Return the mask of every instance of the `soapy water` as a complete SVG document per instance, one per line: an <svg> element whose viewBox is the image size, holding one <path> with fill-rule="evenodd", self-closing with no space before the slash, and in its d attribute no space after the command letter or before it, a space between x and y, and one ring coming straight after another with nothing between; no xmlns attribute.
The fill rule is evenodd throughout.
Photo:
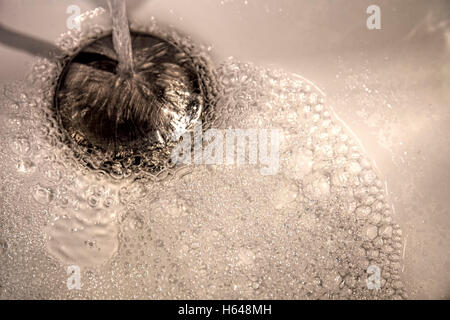
<svg viewBox="0 0 450 320"><path fill-rule="evenodd" d="M64 134L52 114L53 92L65 58L57 57L36 63L29 83L16 83L6 87L1 95L1 179L0 288L0 298L183 298L378 299L407 297L401 278L402 232L394 222L385 184L373 163L369 160L355 137L335 115L321 91L302 77L229 59L221 63L216 71L221 89L214 119L208 126L219 128L280 128L283 133L280 148L280 169L277 175L262 177L258 165L196 165L180 167L168 166L155 175L123 166L111 171L89 169L79 157L92 155L76 155L64 141ZM155 23L148 27L132 26L132 29L173 38L196 56L206 56L207 50L172 30L159 27ZM70 55L87 40L100 37L105 31L92 27L87 34L68 33L59 44ZM81 266L81 290L67 290L67 266ZM368 267L380 269L379 287L368 286L367 280L373 279Z"/></svg>
<svg viewBox="0 0 450 320"><path fill-rule="evenodd" d="M128 75L132 74L134 70L133 61L133 53L131 43L131 39L126 11L126 3L122 1L118 0L108 0L108 4L110 9L113 22L112 39L113 37L114 48L117 54L119 62L119 70L123 73Z"/></svg>

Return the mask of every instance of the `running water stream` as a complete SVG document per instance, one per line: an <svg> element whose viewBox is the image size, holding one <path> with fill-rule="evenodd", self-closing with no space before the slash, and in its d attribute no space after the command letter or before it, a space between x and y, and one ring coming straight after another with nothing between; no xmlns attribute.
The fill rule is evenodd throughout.
<svg viewBox="0 0 450 320"><path fill-rule="evenodd" d="M113 25L113 40L114 48L117 54L119 62L119 73L131 75L133 72L133 54L132 50L130 33L127 16L126 9L126 2L121 0L108 0L108 4L111 12L112 21Z"/></svg>

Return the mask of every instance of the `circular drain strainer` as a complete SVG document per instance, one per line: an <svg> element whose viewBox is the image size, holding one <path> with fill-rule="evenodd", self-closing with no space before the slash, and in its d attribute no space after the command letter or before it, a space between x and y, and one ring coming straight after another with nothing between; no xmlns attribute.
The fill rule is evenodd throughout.
<svg viewBox="0 0 450 320"><path fill-rule="evenodd" d="M224 89L214 109L224 128L280 128L284 131L280 147L279 174L272 176L261 176L258 166L196 166L190 175L160 183L146 183L146 179L114 183L81 171L72 161L51 117L26 118L26 114L38 111L39 95L30 102L26 95L17 107L21 115L8 124L6 132L20 132L20 136L14 138L14 157L7 157L3 172L5 217L0 251L2 288L0 297L143 298L187 299L198 298L266 299L281 298L309 298L354 299L407 297L401 280L402 232L394 223L384 184L356 142L333 114L320 93L303 79L282 72L261 68L229 59L217 70L218 82ZM102 47L100 38L75 55L60 77L56 98L57 114L61 123L70 119L63 128L73 149L90 166L115 169L112 163L136 169L138 160L130 164L125 159L140 159L150 167L159 150L169 150L161 141L142 135L102 135L101 126L87 125L91 119L87 118L80 129L73 120L83 116L64 108L61 97L72 68L83 63L76 61L83 51L97 56L97 67L83 85L70 87L96 107L98 101L87 99L87 88L93 88L94 75L113 74L115 58L110 41ZM201 67L208 65L191 58L204 104L198 119L204 120L211 108L214 86L206 85L210 74ZM82 266L82 290L67 290L67 264ZM47 242L42 237L42 226L46 226ZM18 160L17 173L13 169L12 162ZM51 77L44 87L54 85ZM44 77L42 68L38 68L40 78Z"/></svg>
<svg viewBox="0 0 450 320"><path fill-rule="evenodd" d="M183 48L159 37L148 34L131 32L135 71L132 76L122 75L117 69L118 63L111 35L103 36L81 49L64 68L57 85L55 97L55 109L58 120L67 133L72 148L89 167L110 171L124 168L131 169L141 168L155 173L162 168L169 159L170 151L184 132L191 129L198 120L205 120L213 104L214 78L203 60L192 56Z"/></svg>

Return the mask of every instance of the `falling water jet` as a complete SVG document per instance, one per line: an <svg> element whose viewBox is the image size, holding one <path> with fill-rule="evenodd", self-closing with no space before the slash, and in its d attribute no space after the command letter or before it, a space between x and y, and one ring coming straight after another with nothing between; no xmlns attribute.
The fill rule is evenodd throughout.
<svg viewBox="0 0 450 320"><path fill-rule="evenodd" d="M133 53L131 43L131 39L127 16L126 7L126 1L120 0L108 0L108 4L111 12L112 21L113 25L113 32L112 30L114 48L117 54L119 62L118 68L120 73L127 75L132 75L134 71L133 58Z"/></svg>

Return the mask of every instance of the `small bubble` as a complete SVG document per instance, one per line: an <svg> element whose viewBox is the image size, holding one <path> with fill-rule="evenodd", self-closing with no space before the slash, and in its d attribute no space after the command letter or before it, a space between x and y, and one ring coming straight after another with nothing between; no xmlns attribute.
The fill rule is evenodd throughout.
<svg viewBox="0 0 450 320"><path fill-rule="evenodd" d="M356 175L360 173L362 169L358 162L351 162L350 164L349 162L348 168L347 168L350 173Z"/></svg>
<svg viewBox="0 0 450 320"><path fill-rule="evenodd" d="M61 181L62 177L62 172L51 164L46 164L45 166L44 164L43 170L44 174L48 181L55 183L59 183Z"/></svg>
<svg viewBox="0 0 450 320"><path fill-rule="evenodd" d="M132 202L138 199L144 198L146 196L147 192L146 188L143 183L136 181L131 184L131 185L123 187L119 190L119 196L120 202L124 204Z"/></svg>
<svg viewBox="0 0 450 320"><path fill-rule="evenodd" d="M6 252L8 247L8 246L7 242L3 240L0 240L0 256L2 256L7 253Z"/></svg>
<svg viewBox="0 0 450 320"><path fill-rule="evenodd" d="M58 201L58 205L63 208L67 208L69 204L69 199L67 197L63 196L59 197Z"/></svg>
<svg viewBox="0 0 450 320"><path fill-rule="evenodd" d="M22 159L21 161L20 159L16 166L18 172L25 173L31 173L35 171L36 167L34 163L29 159Z"/></svg>
<svg viewBox="0 0 450 320"><path fill-rule="evenodd" d="M300 179L307 175L311 173L313 166L314 161L313 160L313 153L309 150L295 149L292 153L287 160L287 165L292 172L293 176L298 179Z"/></svg>
<svg viewBox="0 0 450 320"><path fill-rule="evenodd" d="M27 102L28 100L28 95L25 93L21 93L19 97L22 103L23 102Z"/></svg>
<svg viewBox="0 0 450 320"><path fill-rule="evenodd" d="M160 239L157 239L156 242L156 246L160 248L164 247L164 241Z"/></svg>
<svg viewBox="0 0 450 320"><path fill-rule="evenodd" d="M378 233L378 229L377 227L372 225L373 226L369 226L366 230L366 235L369 240L373 240L377 237Z"/></svg>
<svg viewBox="0 0 450 320"><path fill-rule="evenodd" d="M386 226L381 229L380 234L383 238L388 239L392 238L393 230L392 226Z"/></svg>
<svg viewBox="0 0 450 320"><path fill-rule="evenodd" d="M311 95L310 93L309 99L309 103L314 105L315 104L317 103L318 95L316 93L312 93Z"/></svg>
<svg viewBox="0 0 450 320"><path fill-rule="evenodd" d="M371 170L368 170L363 173L362 179L366 186L367 185L372 185L377 177L376 176L375 172Z"/></svg>
<svg viewBox="0 0 450 320"><path fill-rule="evenodd" d="M87 240L86 239L85 244L88 248L93 249L96 245L96 241L94 240Z"/></svg>
<svg viewBox="0 0 450 320"><path fill-rule="evenodd" d="M200 244L199 242L195 242L190 245L191 249L195 250L199 249L201 245Z"/></svg>
<svg viewBox="0 0 450 320"><path fill-rule="evenodd" d="M24 156L29 154L31 150L31 148L30 143L28 139L23 137L21 137L13 139L11 146L12 151L15 153L15 154Z"/></svg>
<svg viewBox="0 0 450 320"><path fill-rule="evenodd" d="M95 185L94 185L90 187L90 192L91 190L92 195L94 195L100 198L101 197L103 196L106 191L106 188L104 186L100 185L101 186Z"/></svg>
<svg viewBox="0 0 450 320"><path fill-rule="evenodd" d="M93 195L92 195L88 197L88 202L89 206L93 207L93 208L98 206L99 202L99 198L97 196Z"/></svg>
<svg viewBox="0 0 450 320"><path fill-rule="evenodd" d="M112 207L110 206L114 205L114 198L110 197L108 197L103 201L103 205L107 208Z"/></svg>
<svg viewBox="0 0 450 320"><path fill-rule="evenodd" d="M306 192L307 197L313 200L326 200L330 195L330 185L329 178L319 173L316 173L311 175L305 179L304 184L304 188Z"/></svg>
<svg viewBox="0 0 450 320"><path fill-rule="evenodd" d="M287 180L285 181L280 183L280 186L275 190L274 191L272 196L273 198L273 204L275 208L275 209L280 210L296 200L296 199L298 195L298 186L292 182Z"/></svg>

